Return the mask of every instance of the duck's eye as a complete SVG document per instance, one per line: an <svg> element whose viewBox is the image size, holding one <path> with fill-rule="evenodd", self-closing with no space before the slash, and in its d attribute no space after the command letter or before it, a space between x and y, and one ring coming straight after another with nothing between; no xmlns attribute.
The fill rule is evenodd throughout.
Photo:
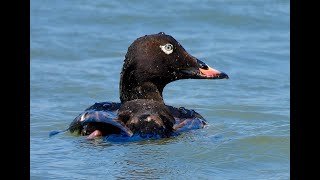
<svg viewBox="0 0 320 180"><path fill-rule="evenodd" d="M162 45L164 46L160 45L161 50L167 54L171 54L173 51L173 45L168 43L169 44Z"/></svg>

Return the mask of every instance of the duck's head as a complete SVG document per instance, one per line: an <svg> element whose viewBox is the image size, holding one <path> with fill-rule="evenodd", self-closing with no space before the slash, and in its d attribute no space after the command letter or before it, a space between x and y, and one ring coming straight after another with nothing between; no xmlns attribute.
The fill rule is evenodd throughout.
<svg viewBox="0 0 320 180"><path fill-rule="evenodd" d="M170 82L181 79L228 79L229 77L226 73L216 70L188 53L182 46L182 45L171 36L161 32L157 34L148 35L138 38L129 46L124 62L121 74L120 85L120 96L121 102L123 102L135 99L152 99L162 101L162 92L164 87Z"/></svg>

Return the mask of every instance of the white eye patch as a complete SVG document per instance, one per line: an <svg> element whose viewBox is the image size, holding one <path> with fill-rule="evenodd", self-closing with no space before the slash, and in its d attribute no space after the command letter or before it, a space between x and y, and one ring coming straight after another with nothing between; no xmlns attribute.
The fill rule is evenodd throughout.
<svg viewBox="0 0 320 180"><path fill-rule="evenodd" d="M173 45L168 43L169 44L162 45L164 46L160 45L161 50L165 53L167 54L171 54L173 51Z"/></svg>

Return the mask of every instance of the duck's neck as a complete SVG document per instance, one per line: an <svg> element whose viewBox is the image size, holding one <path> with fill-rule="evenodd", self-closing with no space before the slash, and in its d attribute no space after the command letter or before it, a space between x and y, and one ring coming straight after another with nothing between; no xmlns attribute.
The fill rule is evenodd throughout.
<svg viewBox="0 0 320 180"><path fill-rule="evenodd" d="M163 100L162 94L163 90L164 87L157 87L154 83L148 82L146 82L135 84L135 82L128 82L128 83L121 85L120 86L120 99L122 103L128 101L136 99L150 99L164 103Z"/></svg>

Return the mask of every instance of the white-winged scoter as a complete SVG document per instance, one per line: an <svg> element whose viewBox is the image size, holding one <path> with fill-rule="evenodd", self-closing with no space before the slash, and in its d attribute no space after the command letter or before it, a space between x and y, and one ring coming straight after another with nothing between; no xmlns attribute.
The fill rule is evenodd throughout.
<svg viewBox="0 0 320 180"><path fill-rule="evenodd" d="M104 102L96 103L77 116L71 123L68 129L71 133L76 133L82 135L86 135L90 139L97 137L115 135L130 137L136 135L145 138L158 138L171 136L187 130L203 128L207 122L202 116L193 110L186 109L182 107L178 108L164 104L162 93L164 88L169 83L181 79L229 79L228 75L212 68L203 62L189 54L173 37L162 32L156 34L146 35L135 40L129 47L124 62L120 79L120 98L121 102Z"/></svg>

